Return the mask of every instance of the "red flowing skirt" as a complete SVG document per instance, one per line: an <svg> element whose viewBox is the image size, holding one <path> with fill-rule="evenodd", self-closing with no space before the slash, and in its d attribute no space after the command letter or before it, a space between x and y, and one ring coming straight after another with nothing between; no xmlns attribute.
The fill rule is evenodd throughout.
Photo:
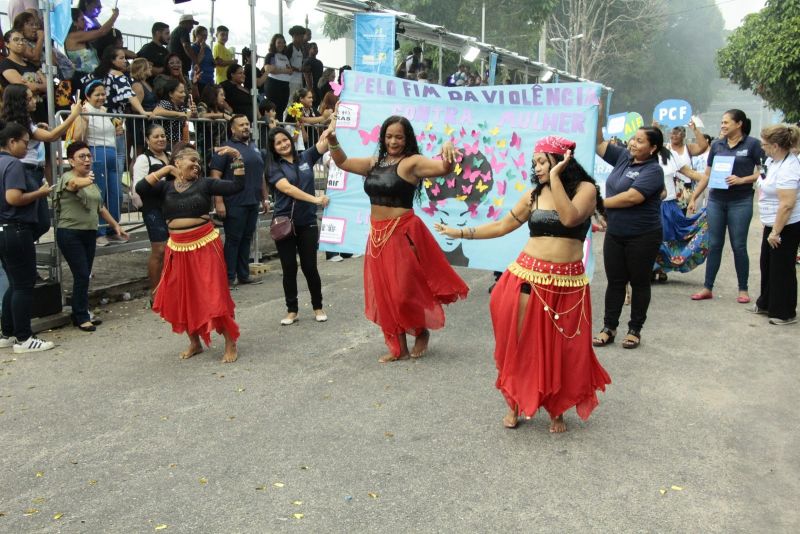
<svg viewBox="0 0 800 534"><path fill-rule="evenodd" d="M210 345L210 333L215 330L221 334L227 332L235 341L239 336L239 328L234 319L234 303L230 295L222 245L218 231L209 223L190 231L181 233L171 232L165 251L163 271L154 299L153 310L171 324L174 332L200 336L206 345Z"/></svg>
<svg viewBox="0 0 800 534"><path fill-rule="evenodd" d="M520 414L532 416L543 406L553 418L574 406L579 416L585 421L598 404L596 392L612 382L610 377L598 361L591 344L592 321L590 291L582 262L564 263L545 262L522 253L502 276L492 292L490 307L496 343L495 357L498 374L496 387L502 392L510 408L518 407ZM525 283L531 288L521 327L518 327L520 294Z"/></svg>
<svg viewBox="0 0 800 534"><path fill-rule="evenodd" d="M445 315L441 304L448 304L467 297L469 288L450 265L435 239L419 217L410 211L399 218L381 221L371 220L371 236L364 263L365 313L368 319L381 327L387 344L394 356L401 354L398 335L408 333L416 336L424 329L439 329L445 325ZM375 246L372 237L388 236L386 242Z"/></svg>

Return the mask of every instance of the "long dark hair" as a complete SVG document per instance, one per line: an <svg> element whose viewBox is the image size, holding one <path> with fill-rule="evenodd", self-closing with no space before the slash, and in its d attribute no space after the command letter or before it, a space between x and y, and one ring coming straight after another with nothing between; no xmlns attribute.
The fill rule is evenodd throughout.
<svg viewBox="0 0 800 534"><path fill-rule="evenodd" d="M276 46L276 42L279 38L284 40L285 45L284 52L280 52L285 54L285 49L288 45L284 36L280 33L276 33L271 38L268 50L268 54L272 54L279 53Z"/></svg>
<svg viewBox="0 0 800 534"><path fill-rule="evenodd" d="M296 163L298 157L294 141L292 136L284 127L278 127L270 129L268 136L268 151L272 162L277 163L281 158L274 149L275 141L275 137L279 134L285 135L290 141L293 159Z"/></svg>
<svg viewBox="0 0 800 534"><path fill-rule="evenodd" d="M201 103L205 104L209 112L222 112L218 105L218 97L221 86L214 84L209 84L204 88L200 98Z"/></svg>
<svg viewBox="0 0 800 534"><path fill-rule="evenodd" d="M573 157L566 164L560 175L561 182L569 199L574 198L578 188L582 182L587 182L593 184L596 190L596 211L602 215L605 215L605 209L600 189L595 180L591 177L577 160ZM551 169L559 163L564 160L564 155L549 153L545 153ZM531 202L533 203L544 188L549 183L533 182L537 184L531 194Z"/></svg>
<svg viewBox="0 0 800 534"><path fill-rule="evenodd" d="M741 127L743 136L745 137L749 136L752 128L752 122L741 109L734 108L726 111L723 115L729 115L733 121L742 123Z"/></svg>
<svg viewBox="0 0 800 534"><path fill-rule="evenodd" d="M21 84L9 84L4 91L2 101L3 101L2 118L8 122L14 122L26 127L30 131L31 118L27 106L27 98L28 86Z"/></svg>
<svg viewBox="0 0 800 534"><path fill-rule="evenodd" d="M7 147L9 142L12 140L21 140L26 135L30 135L28 129L20 124L13 122L6 122L0 121L0 147Z"/></svg>
<svg viewBox="0 0 800 534"><path fill-rule="evenodd" d="M405 144L403 156L408 156L420 154L416 136L413 127L407 118L398 115L394 115L387 118L383 123L380 130L377 164L383 163L388 154L388 150L385 142L385 138L388 127L394 124L400 124L403 128L405 139Z"/></svg>
<svg viewBox="0 0 800 534"><path fill-rule="evenodd" d="M118 52L123 51L123 49L115 46L109 46L103 51L102 58L98 66L91 75L98 79L105 79L113 67L113 61Z"/></svg>

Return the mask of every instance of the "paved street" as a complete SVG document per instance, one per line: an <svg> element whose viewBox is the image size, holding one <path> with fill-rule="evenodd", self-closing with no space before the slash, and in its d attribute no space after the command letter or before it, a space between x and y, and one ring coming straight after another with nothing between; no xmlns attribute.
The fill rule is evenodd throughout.
<svg viewBox="0 0 800 534"><path fill-rule="evenodd" d="M265 284L234 291L242 333L238 363L221 365L221 338L205 353L185 362L176 357L186 344L138 300L103 307L104 323L94 335L69 328L43 335L59 344L54 351L37 354L0 353L0 532L317 532L797 532L800 528L800 425L795 411L800 404L800 325L775 328L737 303L733 260L727 247L713 301L691 302L688 296L700 288L705 267L656 286L640 349L624 351L618 342L597 352L613 381L588 423L568 411L566 435L550 435L545 412L511 431L500 425L506 408L494 385L493 339L488 314L489 272L460 270L472 289L469 300L448 307L448 327L434 334L428 357L381 366L376 360L385 348L378 328L362 318L361 258L321 264L328 323L314 323L303 281L299 324L279 327L284 311L279 265L273 260ZM595 332L600 328L605 280L600 259L592 290ZM758 224L751 227L751 294L758 290Z"/></svg>

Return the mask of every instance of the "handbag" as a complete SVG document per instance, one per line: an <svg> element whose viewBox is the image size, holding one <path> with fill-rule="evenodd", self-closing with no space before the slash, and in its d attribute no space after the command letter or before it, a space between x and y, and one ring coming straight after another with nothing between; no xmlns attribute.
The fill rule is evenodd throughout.
<svg viewBox="0 0 800 534"><path fill-rule="evenodd" d="M295 235L295 231L293 223L293 214L295 203L293 199L291 212L289 217L281 216L273 217L269 230L271 238L275 241L280 241Z"/></svg>

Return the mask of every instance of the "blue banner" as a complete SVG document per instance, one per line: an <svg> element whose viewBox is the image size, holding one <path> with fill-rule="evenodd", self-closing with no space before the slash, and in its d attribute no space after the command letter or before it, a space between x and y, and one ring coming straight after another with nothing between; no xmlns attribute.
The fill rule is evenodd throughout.
<svg viewBox="0 0 800 534"><path fill-rule="evenodd" d="M71 4L70 0L53 0L53 9L50 20L50 27L52 39L59 44L63 46L72 23L71 14Z"/></svg>
<svg viewBox="0 0 800 534"><path fill-rule="evenodd" d="M497 68L498 56L496 53L492 52L489 56L489 64L488 81L488 85L495 85L496 79L496 72Z"/></svg>
<svg viewBox="0 0 800 534"><path fill-rule="evenodd" d="M653 113L653 119L661 125L669 128L686 125L691 121L692 113L692 107L688 101L672 99L663 101L655 106Z"/></svg>
<svg viewBox="0 0 800 534"><path fill-rule="evenodd" d="M390 76L394 74L395 16L383 14L359 13L354 16L354 41L355 47L354 71L381 74Z"/></svg>
<svg viewBox="0 0 800 534"><path fill-rule="evenodd" d="M412 123L419 148L423 155L430 157L438 155L444 142L451 141L462 154L452 174L423 180L421 195L415 203L415 210L432 231L434 221L454 227L473 226L500 219L531 187L531 165L534 144L542 137L555 134L577 142L576 158L591 175L594 169L599 86L587 83L471 87L444 87L395 78L348 71L345 75L337 123L337 136L348 157L376 156L381 124L389 115L403 115ZM322 250L358 253L365 252L369 229L370 203L363 190L363 177L333 169L329 176L327 193L331 200L322 220L320 243ZM522 249L528 237L528 228L522 227L510 234L494 240L453 240L436 234L437 240L453 265L503 271Z"/></svg>

